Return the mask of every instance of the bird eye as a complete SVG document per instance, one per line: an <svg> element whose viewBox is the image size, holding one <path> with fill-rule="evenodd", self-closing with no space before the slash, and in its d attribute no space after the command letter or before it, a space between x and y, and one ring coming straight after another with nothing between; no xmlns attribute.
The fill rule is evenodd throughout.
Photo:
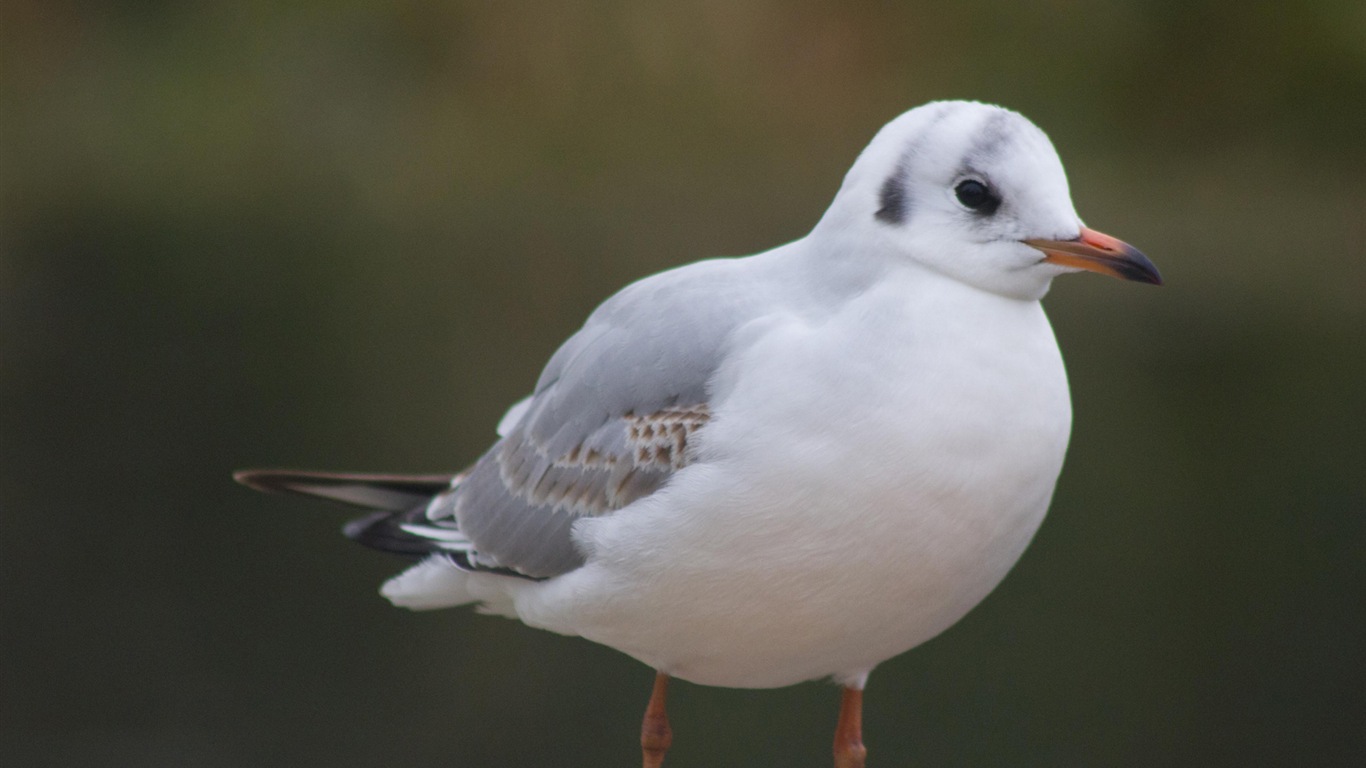
<svg viewBox="0 0 1366 768"><path fill-rule="evenodd" d="M973 179L961 181L955 188L955 193L958 200L965 207L975 211L989 215L994 212L1000 204L1000 200L987 185L980 181Z"/></svg>

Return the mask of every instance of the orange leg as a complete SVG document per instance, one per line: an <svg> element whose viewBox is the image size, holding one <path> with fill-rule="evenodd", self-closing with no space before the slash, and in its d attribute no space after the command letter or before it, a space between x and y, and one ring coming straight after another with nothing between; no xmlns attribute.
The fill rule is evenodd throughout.
<svg viewBox="0 0 1366 768"><path fill-rule="evenodd" d="M641 740L644 768L661 768L666 754L672 743L672 732L666 713L665 702L669 677L661 672L656 675L652 693L642 724Z"/></svg>
<svg viewBox="0 0 1366 768"><path fill-rule="evenodd" d="M843 691L840 714L834 737L834 768L864 768L867 751L863 744L861 731L862 719L862 690L846 687Z"/></svg>

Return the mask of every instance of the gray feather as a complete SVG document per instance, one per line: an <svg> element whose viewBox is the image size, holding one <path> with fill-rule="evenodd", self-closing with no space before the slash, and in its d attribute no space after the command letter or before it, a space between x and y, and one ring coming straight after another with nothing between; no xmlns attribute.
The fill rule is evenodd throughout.
<svg viewBox="0 0 1366 768"><path fill-rule="evenodd" d="M708 420L708 387L734 331L758 314L757 286L745 282L729 260L715 260L692 265L634 283L604 303L549 361L523 416L474 466L450 498L430 509L428 515L459 527L474 547L471 562L539 577L554 576L579 567L585 560L571 539L572 524L581 517L608 514L658 490L692 458L687 442Z"/></svg>

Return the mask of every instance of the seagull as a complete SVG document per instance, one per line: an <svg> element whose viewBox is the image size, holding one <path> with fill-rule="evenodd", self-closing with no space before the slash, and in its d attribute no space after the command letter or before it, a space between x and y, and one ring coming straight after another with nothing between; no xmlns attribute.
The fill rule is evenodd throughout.
<svg viewBox="0 0 1366 768"><path fill-rule="evenodd" d="M449 475L400 475L248 470L235 478L253 489L321 497L371 510L343 530L359 543L417 560L380 589L393 604L419 611L465 605L617 649L656 670L640 738L644 768L659 768L673 739L665 705L670 678L711 686L761 689L827 678L843 688L833 747L835 768L863 767L862 692L873 668L945 631L992 591L1017 561L1042 522L1063 463L1072 420L1068 385L1059 349L1040 303L1056 276L1083 270L1160 286L1159 272L1141 251L1085 226L1075 211L1062 165L1046 134L1017 112L977 102L941 101L911 109L883 127L852 165L832 203L808 236L754 256L700 261L638 280L602 303L550 359L531 393L502 416L493 446L464 471Z"/></svg>

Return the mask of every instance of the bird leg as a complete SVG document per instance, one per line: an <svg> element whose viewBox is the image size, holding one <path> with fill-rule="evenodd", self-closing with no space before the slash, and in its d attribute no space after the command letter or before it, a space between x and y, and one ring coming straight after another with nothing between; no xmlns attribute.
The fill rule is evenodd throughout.
<svg viewBox="0 0 1366 768"><path fill-rule="evenodd" d="M862 741L861 727L862 723L862 690L846 687L843 692L839 717L834 738L834 768L864 768L867 751Z"/></svg>
<svg viewBox="0 0 1366 768"><path fill-rule="evenodd" d="M656 676L651 697L645 713L642 725L641 740L644 768L660 768L672 741L672 732L667 716L665 705L669 676L659 671Z"/></svg>

